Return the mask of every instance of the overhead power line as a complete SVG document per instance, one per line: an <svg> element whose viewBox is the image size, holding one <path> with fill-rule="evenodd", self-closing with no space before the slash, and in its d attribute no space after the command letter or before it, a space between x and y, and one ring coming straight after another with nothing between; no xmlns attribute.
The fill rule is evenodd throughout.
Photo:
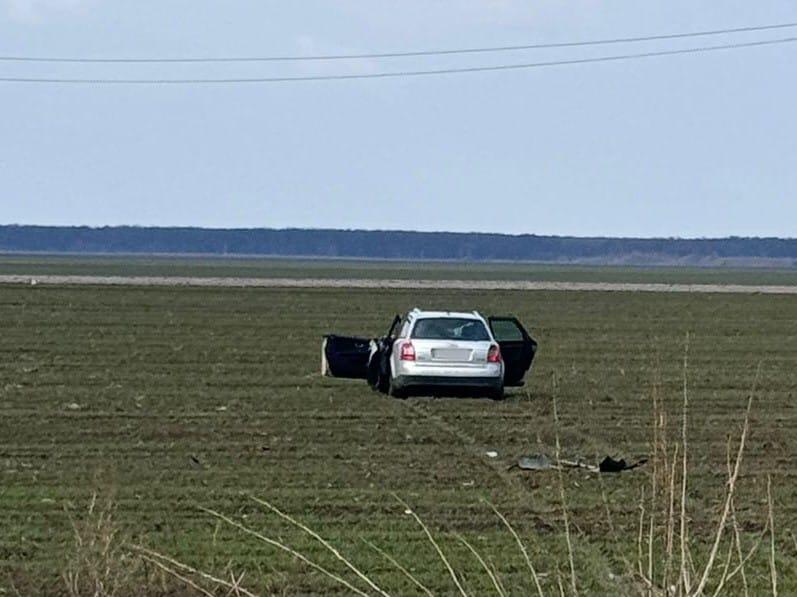
<svg viewBox="0 0 797 597"><path fill-rule="evenodd" d="M765 25L645 36L566 42L453 49L368 53L316 55L305 56L193 57L158 58L143 58L139 57L121 58L56 57L16 56L12 55L0 56L0 61L11 62L87 63L223 63L246 62L315 61L392 58L504 52L540 49L549 49L668 40L729 34L783 29L797 27L797 22Z"/></svg>
<svg viewBox="0 0 797 597"><path fill-rule="evenodd" d="M777 39L680 49L576 59L516 64L435 69L353 74L310 75L304 76L236 78L148 79L57 78L0 77L0 83L33 83L110 85L167 85L190 84L255 84L368 79L377 79L504 71L587 64L700 53L776 45L797 42L797 37Z"/></svg>

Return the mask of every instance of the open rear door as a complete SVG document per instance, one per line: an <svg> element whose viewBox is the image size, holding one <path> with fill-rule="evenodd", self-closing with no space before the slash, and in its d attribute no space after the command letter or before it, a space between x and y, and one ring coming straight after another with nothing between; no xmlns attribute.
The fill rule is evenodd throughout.
<svg viewBox="0 0 797 597"><path fill-rule="evenodd" d="M517 318L505 316L488 318L493 335L499 344L505 367L504 386L518 386L523 385L523 377L530 368L537 349L537 343L529 334Z"/></svg>
<svg viewBox="0 0 797 597"><path fill-rule="evenodd" d="M326 335L322 344L322 374L326 376L359 379L367 379L368 366L371 350L371 340L364 338L338 336L334 335Z"/></svg>

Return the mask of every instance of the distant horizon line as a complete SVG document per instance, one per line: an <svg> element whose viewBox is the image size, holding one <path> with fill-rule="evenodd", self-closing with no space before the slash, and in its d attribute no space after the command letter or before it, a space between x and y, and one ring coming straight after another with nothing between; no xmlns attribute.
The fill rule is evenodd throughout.
<svg viewBox="0 0 797 597"><path fill-rule="evenodd" d="M218 231L287 231L389 233L414 234L476 235L487 236L553 238L588 240L607 240L710 241L733 240L779 240L790 241L797 240L797 237L781 236L743 236L739 235L715 236L637 236L589 235L581 236L573 234L544 234L532 232L520 233L501 232L434 230L421 230L378 228L347 228L290 226L286 227L215 227L192 225L162 225L116 224L93 225L83 224L27 224L11 223L9 224L0 224L0 228L44 228L100 230L107 229L193 230Z"/></svg>

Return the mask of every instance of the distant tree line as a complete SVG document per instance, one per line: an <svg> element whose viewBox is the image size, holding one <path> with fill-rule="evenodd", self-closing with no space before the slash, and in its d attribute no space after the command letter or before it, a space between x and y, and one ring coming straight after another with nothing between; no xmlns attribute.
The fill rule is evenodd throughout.
<svg viewBox="0 0 797 597"><path fill-rule="evenodd" d="M735 237L715 239L690 239L592 238L474 233L309 229L231 229L120 227L83 227L0 225L0 252L187 254L299 256L324 257L484 261L485 260L573 262L597 261L658 262L708 259L713 260L740 258L797 262L797 239Z"/></svg>

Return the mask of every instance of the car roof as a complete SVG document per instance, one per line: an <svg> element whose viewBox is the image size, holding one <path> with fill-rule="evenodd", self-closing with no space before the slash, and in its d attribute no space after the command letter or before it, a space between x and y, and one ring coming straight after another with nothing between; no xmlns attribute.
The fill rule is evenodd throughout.
<svg viewBox="0 0 797 597"><path fill-rule="evenodd" d="M484 321L483 317L476 311L468 312L446 311L424 311L417 308L409 312L408 316L413 319L438 318L454 318L478 320L479 321Z"/></svg>

